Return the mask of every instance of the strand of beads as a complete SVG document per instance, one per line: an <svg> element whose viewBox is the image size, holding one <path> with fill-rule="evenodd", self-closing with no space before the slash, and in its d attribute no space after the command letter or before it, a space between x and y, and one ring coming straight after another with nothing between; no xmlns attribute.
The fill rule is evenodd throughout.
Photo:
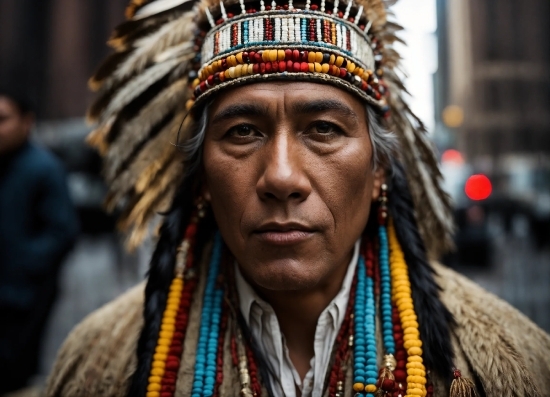
<svg viewBox="0 0 550 397"><path fill-rule="evenodd" d="M408 268L405 261L403 252L398 241L392 220L389 220L388 230L390 250L391 271L393 290L393 297L398 310L403 330L403 344L408 353L407 364L407 397L419 396L425 397L427 393L426 388L426 375L425 368L423 364L419 327L413 305L411 286L408 274Z"/></svg>
<svg viewBox="0 0 550 397"><path fill-rule="evenodd" d="M171 397L175 391L175 384L179 367L185 333L192 294L196 284L194 277L189 277L190 281L188 286L184 290L184 281L183 274L185 270L191 268L193 260L193 254L198 218L194 215L191 222L187 227L183 242L176 258L175 276L170 285L166 305L164 312L148 381L146 397Z"/></svg>
<svg viewBox="0 0 550 397"><path fill-rule="evenodd" d="M193 386L192 387L192 397L208 397L213 395L216 378L216 361L217 345L220 328L223 294L223 286L217 283L220 270L221 255L223 242L220 234L218 232L215 239L206 282L201 317L201 322L197 347Z"/></svg>
<svg viewBox="0 0 550 397"><path fill-rule="evenodd" d="M216 368L216 382L214 392L214 397L219 397L219 388L223 381L223 360L224 354L225 334L227 329L228 319L228 311L227 304L224 304L223 314L222 317L220 329L219 341L217 349Z"/></svg>
<svg viewBox="0 0 550 397"><path fill-rule="evenodd" d="M372 396L376 390L377 364L377 358L375 334L375 319L376 315L374 294L373 265L371 261L367 267L363 256L361 255L359 259L357 275L358 274L354 319L355 323L354 348L354 382L353 389L358 393L366 392L368 396Z"/></svg>
<svg viewBox="0 0 550 397"><path fill-rule="evenodd" d="M357 283L357 277L354 278L350 292L350 295L343 323L337 336L336 341L337 349L334 360L334 363L329 376L329 397L343 397L343 388L345 376L345 372L343 366L347 361L353 345L353 329L354 325L353 318L353 310L355 303L355 294Z"/></svg>

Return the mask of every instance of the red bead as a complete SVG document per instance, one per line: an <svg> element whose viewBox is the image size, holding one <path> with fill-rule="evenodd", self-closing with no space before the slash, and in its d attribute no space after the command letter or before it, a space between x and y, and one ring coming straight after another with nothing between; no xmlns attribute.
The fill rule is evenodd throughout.
<svg viewBox="0 0 550 397"><path fill-rule="evenodd" d="M205 92L207 90L206 83L205 81L202 81L199 86L201 91L201 92Z"/></svg>
<svg viewBox="0 0 550 397"><path fill-rule="evenodd" d="M268 11L272 10L271 9L271 6L269 5L264 8Z"/></svg>
<svg viewBox="0 0 550 397"><path fill-rule="evenodd" d="M285 52L285 60L292 60L292 50L288 49L287 49L283 52Z"/></svg>
<svg viewBox="0 0 550 397"><path fill-rule="evenodd" d="M307 62L308 60L308 51L301 51L300 54L300 60L303 62Z"/></svg>
<svg viewBox="0 0 550 397"><path fill-rule="evenodd" d="M384 379L381 385L381 387L383 390L388 392L393 390L395 386L395 381L390 379Z"/></svg>
<svg viewBox="0 0 550 397"><path fill-rule="evenodd" d="M262 60L262 55L259 53L255 53L254 58L256 63L260 63Z"/></svg>
<svg viewBox="0 0 550 397"><path fill-rule="evenodd" d="M266 64L262 64L260 65L265 65L265 73L271 73L272 71L272 64L270 63L264 63Z"/></svg>
<svg viewBox="0 0 550 397"><path fill-rule="evenodd" d="M266 64L264 63L260 63L259 66L260 70L260 74L265 74L266 70Z"/></svg>
<svg viewBox="0 0 550 397"><path fill-rule="evenodd" d="M314 4L313 3L310 7L311 10L316 11L318 9L318 5Z"/></svg>
<svg viewBox="0 0 550 397"><path fill-rule="evenodd" d="M284 61L279 61L278 69L281 73L282 72L286 71L287 63Z"/></svg>
<svg viewBox="0 0 550 397"><path fill-rule="evenodd" d="M259 72L259 64L257 63L256 62L253 66L253 72L254 74L258 74Z"/></svg>
<svg viewBox="0 0 550 397"><path fill-rule="evenodd" d="M233 18L234 16L234 14L232 13L227 13L228 20L229 18Z"/></svg>
<svg viewBox="0 0 550 397"><path fill-rule="evenodd" d="M285 4L283 7L284 10L288 10L289 8L288 4Z"/></svg>
<svg viewBox="0 0 550 397"><path fill-rule="evenodd" d="M293 67L293 71L296 72L300 72L301 68L300 63L298 62L294 62L292 66Z"/></svg>
<svg viewBox="0 0 550 397"><path fill-rule="evenodd" d="M407 377L406 371L405 371L401 369L395 369L393 373L396 381L399 382L405 382Z"/></svg>
<svg viewBox="0 0 550 397"><path fill-rule="evenodd" d="M279 63L276 61L275 61L271 63L272 71L274 72L278 72L279 70L279 66L278 68Z"/></svg>
<svg viewBox="0 0 550 397"><path fill-rule="evenodd" d="M340 68L339 73L340 77L343 78L346 76L347 72L348 71L344 68Z"/></svg>
<svg viewBox="0 0 550 397"><path fill-rule="evenodd" d="M301 68L301 72L308 72L309 70L309 64L307 62L303 62L300 64Z"/></svg>
<svg viewBox="0 0 550 397"><path fill-rule="evenodd" d="M341 18L343 18L344 13L341 11L338 12L338 17Z"/></svg>
<svg viewBox="0 0 550 397"><path fill-rule="evenodd" d="M250 62L255 62L255 58L256 52L254 51L250 51L250 53L248 54Z"/></svg>
<svg viewBox="0 0 550 397"><path fill-rule="evenodd" d="M209 75L207 79L208 85L212 86L213 84L214 86L214 75L210 75L210 77Z"/></svg>
<svg viewBox="0 0 550 397"><path fill-rule="evenodd" d="M292 58L294 62L295 60L295 62L300 60L300 52L297 50L293 50L293 54L292 52L293 57Z"/></svg>

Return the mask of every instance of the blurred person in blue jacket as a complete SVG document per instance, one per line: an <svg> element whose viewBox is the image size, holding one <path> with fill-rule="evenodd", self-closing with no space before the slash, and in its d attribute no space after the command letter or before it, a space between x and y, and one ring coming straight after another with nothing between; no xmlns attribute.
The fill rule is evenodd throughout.
<svg viewBox="0 0 550 397"><path fill-rule="evenodd" d="M78 221L67 189L65 172L61 164L52 154L29 141L29 136L34 120L34 114L26 101L15 94L0 88L0 394L22 388L38 370L41 337L56 296L58 273L63 259L72 247L78 234Z"/></svg>

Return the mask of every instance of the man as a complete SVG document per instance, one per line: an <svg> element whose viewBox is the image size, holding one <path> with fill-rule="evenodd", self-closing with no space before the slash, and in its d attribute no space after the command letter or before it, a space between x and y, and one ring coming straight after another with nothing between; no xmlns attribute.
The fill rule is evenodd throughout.
<svg viewBox="0 0 550 397"><path fill-rule="evenodd" d="M51 154L28 141L34 118L28 103L11 92L0 90L0 325L0 394L22 388L38 370L40 340L57 291L57 275L62 260L72 245L77 235L77 221L67 190L64 172L61 165Z"/></svg>
<svg viewBox="0 0 550 397"><path fill-rule="evenodd" d="M439 187L440 173L423 129L401 98L402 85L394 71L398 57L391 47L396 25L387 22L385 4L378 0L345 3L320 1L195 3L169 0L135 1L128 6L128 21L118 29L110 42L117 50L90 82L101 94L89 114L99 125L89 140L105 154L110 206L120 202L123 210L122 226L131 229L129 244L138 244L156 211L166 213L145 289L142 285L92 315L74 331L62 349L47 388L47 396L314 396L544 396L550 394L550 338L522 315L447 268L427 261L448 249L452 227L448 198ZM183 143L184 167L174 142L178 136Z"/></svg>

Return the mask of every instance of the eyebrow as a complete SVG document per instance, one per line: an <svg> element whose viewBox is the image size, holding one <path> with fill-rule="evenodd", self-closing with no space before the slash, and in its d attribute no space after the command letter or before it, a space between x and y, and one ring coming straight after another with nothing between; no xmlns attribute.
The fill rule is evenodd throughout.
<svg viewBox="0 0 550 397"><path fill-rule="evenodd" d="M212 124L215 124L224 121L239 117L246 116L263 116L267 115L268 111L267 107L257 104L236 104L227 107L215 114L212 120Z"/></svg>
<svg viewBox="0 0 550 397"><path fill-rule="evenodd" d="M345 116L353 118L357 123L358 117L356 113L349 107L345 104L337 100L329 99L324 99L322 100L315 100L304 102L298 102L292 105L292 111L299 114L311 114L322 113L328 111L337 111L343 113Z"/></svg>

